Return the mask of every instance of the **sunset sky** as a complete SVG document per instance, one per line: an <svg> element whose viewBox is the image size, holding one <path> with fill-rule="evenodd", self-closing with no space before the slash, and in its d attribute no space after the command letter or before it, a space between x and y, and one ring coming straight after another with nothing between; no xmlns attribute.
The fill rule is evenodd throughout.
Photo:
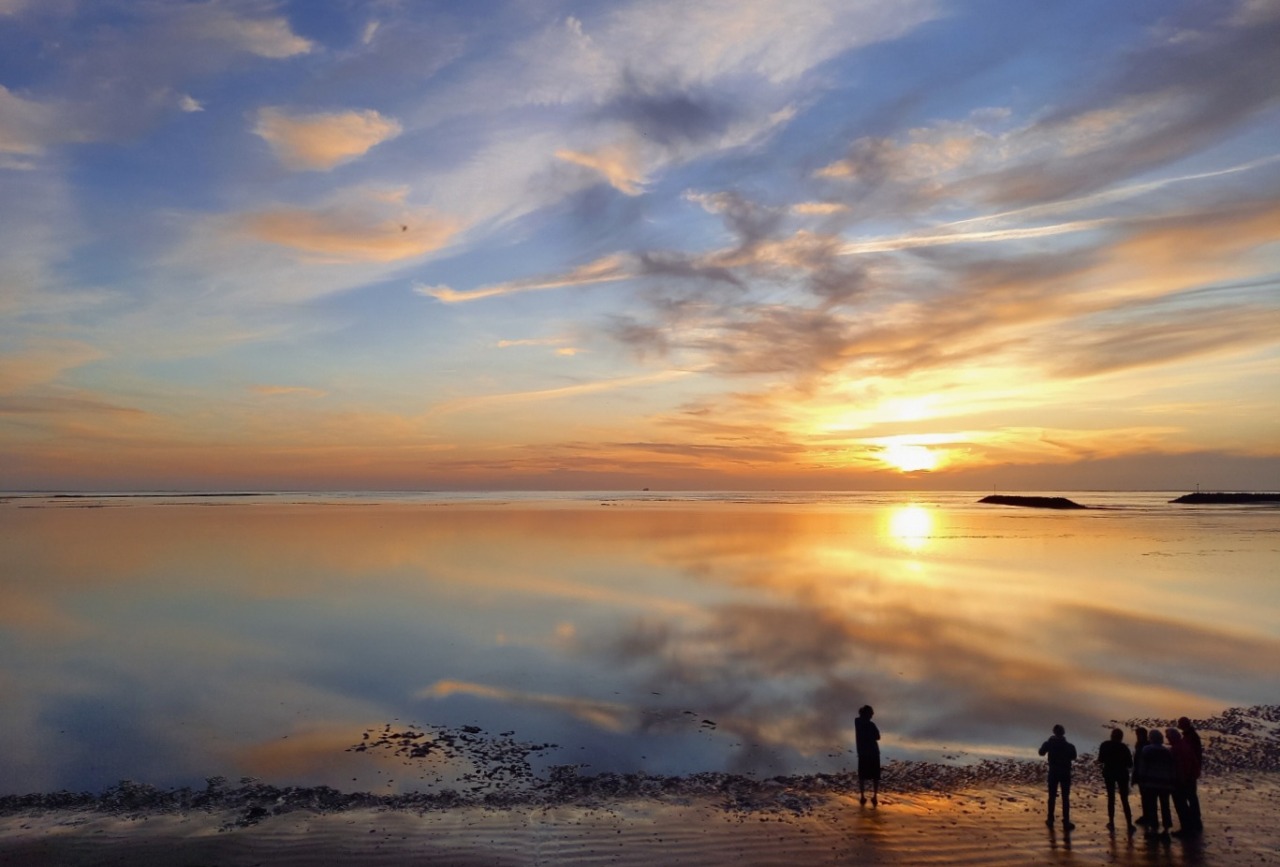
<svg viewBox="0 0 1280 867"><path fill-rule="evenodd" d="M0 489L977 488L1280 489L1280 1L801 0L417 2L413 0L0 0Z"/></svg>

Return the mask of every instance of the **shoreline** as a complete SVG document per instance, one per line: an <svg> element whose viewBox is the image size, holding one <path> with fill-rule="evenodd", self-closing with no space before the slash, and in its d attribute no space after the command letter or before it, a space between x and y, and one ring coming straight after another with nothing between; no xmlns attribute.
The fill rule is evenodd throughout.
<svg viewBox="0 0 1280 867"><path fill-rule="evenodd" d="M283 866L294 864L480 865L609 864L632 867L649 864L855 864L872 866L927 863L1017 865L1069 858L1076 864L1263 864L1280 862L1280 834L1273 821L1280 804L1280 772L1236 771L1201 782L1207 832L1195 840L1183 841L1106 831L1105 796L1096 773L1079 776L1073 790L1073 833L1045 828L1043 787L1026 783L914 792L883 790L879 808L859 807L856 790L833 790L821 797L790 797L784 788L772 804L737 804L717 795L607 799L588 802L500 807L470 805L418 810L369 807L299 810L251 824L238 824L239 810L166 812L39 809L0 816L0 864L72 866L111 863L139 865L203 864Z"/></svg>
<svg viewBox="0 0 1280 867"><path fill-rule="evenodd" d="M1183 840L1107 831L1104 788L1086 737L1077 735L1071 834L1045 827L1044 762L1021 759L986 760L962 765L899 760L885 763L879 807L859 806L857 776L849 771L765 778L714 772L672 776L611 773L580 775L575 765L553 766L545 777L532 775L527 759L547 746L489 737L473 726L458 731L381 728L350 749L385 751L408 763L434 757L465 758L471 770L457 782L496 777L496 784L394 794L343 792L327 786L281 787L246 778L236 787L215 776L204 789L164 789L126 781L98 793L58 792L0 796L0 864L76 866L109 862L156 865L429 864L469 865L614 864L623 867L662 864L1027 864L1065 856L1084 864L1210 863L1220 865L1280 863L1280 836L1274 818L1280 808L1280 705L1230 709L1194 723L1206 740L1205 775L1200 784L1206 830L1202 837ZM1166 726L1166 719L1112 721L1130 732L1135 725Z"/></svg>

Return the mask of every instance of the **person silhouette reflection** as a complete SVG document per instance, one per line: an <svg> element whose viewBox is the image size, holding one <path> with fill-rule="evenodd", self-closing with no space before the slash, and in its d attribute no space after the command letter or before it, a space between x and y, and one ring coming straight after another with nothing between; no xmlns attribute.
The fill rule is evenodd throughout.
<svg viewBox="0 0 1280 867"><path fill-rule="evenodd" d="M859 715L855 722L855 744L857 753L860 802L864 806L867 800L865 790L868 780L872 785L871 801L873 806L878 806L878 788L881 774L880 753L879 747L880 733L872 718L874 711L870 705L865 705L859 709Z"/></svg>
<svg viewBox="0 0 1280 867"><path fill-rule="evenodd" d="M1072 764L1077 758L1076 748L1065 739L1065 728L1059 724L1053 726L1052 735L1039 749L1039 756L1047 756L1048 766L1048 810L1046 825L1052 827L1054 821L1056 800L1060 790L1062 799L1064 832L1073 830L1075 826L1070 820L1070 792Z"/></svg>
<svg viewBox="0 0 1280 867"><path fill-rule="evenodd" d="M1108 830L1114 830L1116 797L1118 792L1122 805L1127 831L1130 835L1135 832L1129 797L1130 786L1129 779L1130 770L1133 766L1133 756L1128 746L1123 742L1124 732L1118 728L1112 728L1109 740L1103 742L1099 745L1097 763L1101 766L1107 796Z"/></svg>

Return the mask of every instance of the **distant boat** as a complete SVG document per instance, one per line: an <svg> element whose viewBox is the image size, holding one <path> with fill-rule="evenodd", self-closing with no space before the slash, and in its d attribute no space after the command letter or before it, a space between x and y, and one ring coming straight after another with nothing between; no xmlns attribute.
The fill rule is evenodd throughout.
<svg viewBox="0 0 1280 867"><path fill-rule="evenodd" d="M1184 504L1243 504L1266 503L1280 503L1280 493L1226 492L1197 492L1181 496L1169 502Z"/></svg>
<svg viewBox="0 0 1280 867"><path fill-rule="evenodd" d="M1090 508L1063 497L1027 496L1011 495L989 495L978 501L982 503L1053 509L1085 509Z"/></svg>

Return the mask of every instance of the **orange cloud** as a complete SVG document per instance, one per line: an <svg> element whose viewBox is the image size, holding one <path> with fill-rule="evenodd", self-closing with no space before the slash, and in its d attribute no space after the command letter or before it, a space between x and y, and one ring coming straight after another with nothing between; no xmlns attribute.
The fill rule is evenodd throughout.
<svg viewBox="0 0 1280 867"><path fill-rule="evenodd" d="M267 107L259 111L255 132L270 144L278 159L287 167L294 170L328 170L362 156L375 146L399 135L403 128L396 120L385 117L373 110L291 115L277 108Z"/></svg>
<svg viewBox="0 0 1280 867"><path fill-rule="evenodd" d="M328 393L322 390L308 387L294 386L262 385L255 385L250 388L256 394L271 397L292 395L310 397L326 397Z"/></svg>
<svg viewBox="0 0 1280 867"><path fill-rule="evenodd" d="M633 723L634 712L629 706L618 703L546 694L530 693L473 683L451 680L442 680L418 693L417 698L442 698L457 694L469 695L508 703L549 709L568 714L607 731L618 732L628 729Z"/></svg>
<svg viewBox="0 0 1280 867"><path fill-rule="evenodd" d="M242 216L237 219L240 228L253 238L306 253L322 260L341 262L392 262L421 256L445 246L459 230L458 222L426 209L412 209L404 206L398 195L384 196L363 192L329 206L313 210L297 207L283 206Z"/></svg>
<svg viewBox="0 0 1280 867"><path fill-rule="evenodd" d="M102 358L102 352L86 343L68 340L31 340L20 352L0 355L0 394L13 394L53 381L63 372Z"/></svg>
<svg viewBox="0 0 1280 867"><path fill-rule="evenodd" d="M643 173L639 168L634 154L621 147L613 146L600 149L593 153L587 153L569 150L558 150L555 155L560 159L598 172L612 186L627 195L636 196L642 192L645 181Z"/></svg>

